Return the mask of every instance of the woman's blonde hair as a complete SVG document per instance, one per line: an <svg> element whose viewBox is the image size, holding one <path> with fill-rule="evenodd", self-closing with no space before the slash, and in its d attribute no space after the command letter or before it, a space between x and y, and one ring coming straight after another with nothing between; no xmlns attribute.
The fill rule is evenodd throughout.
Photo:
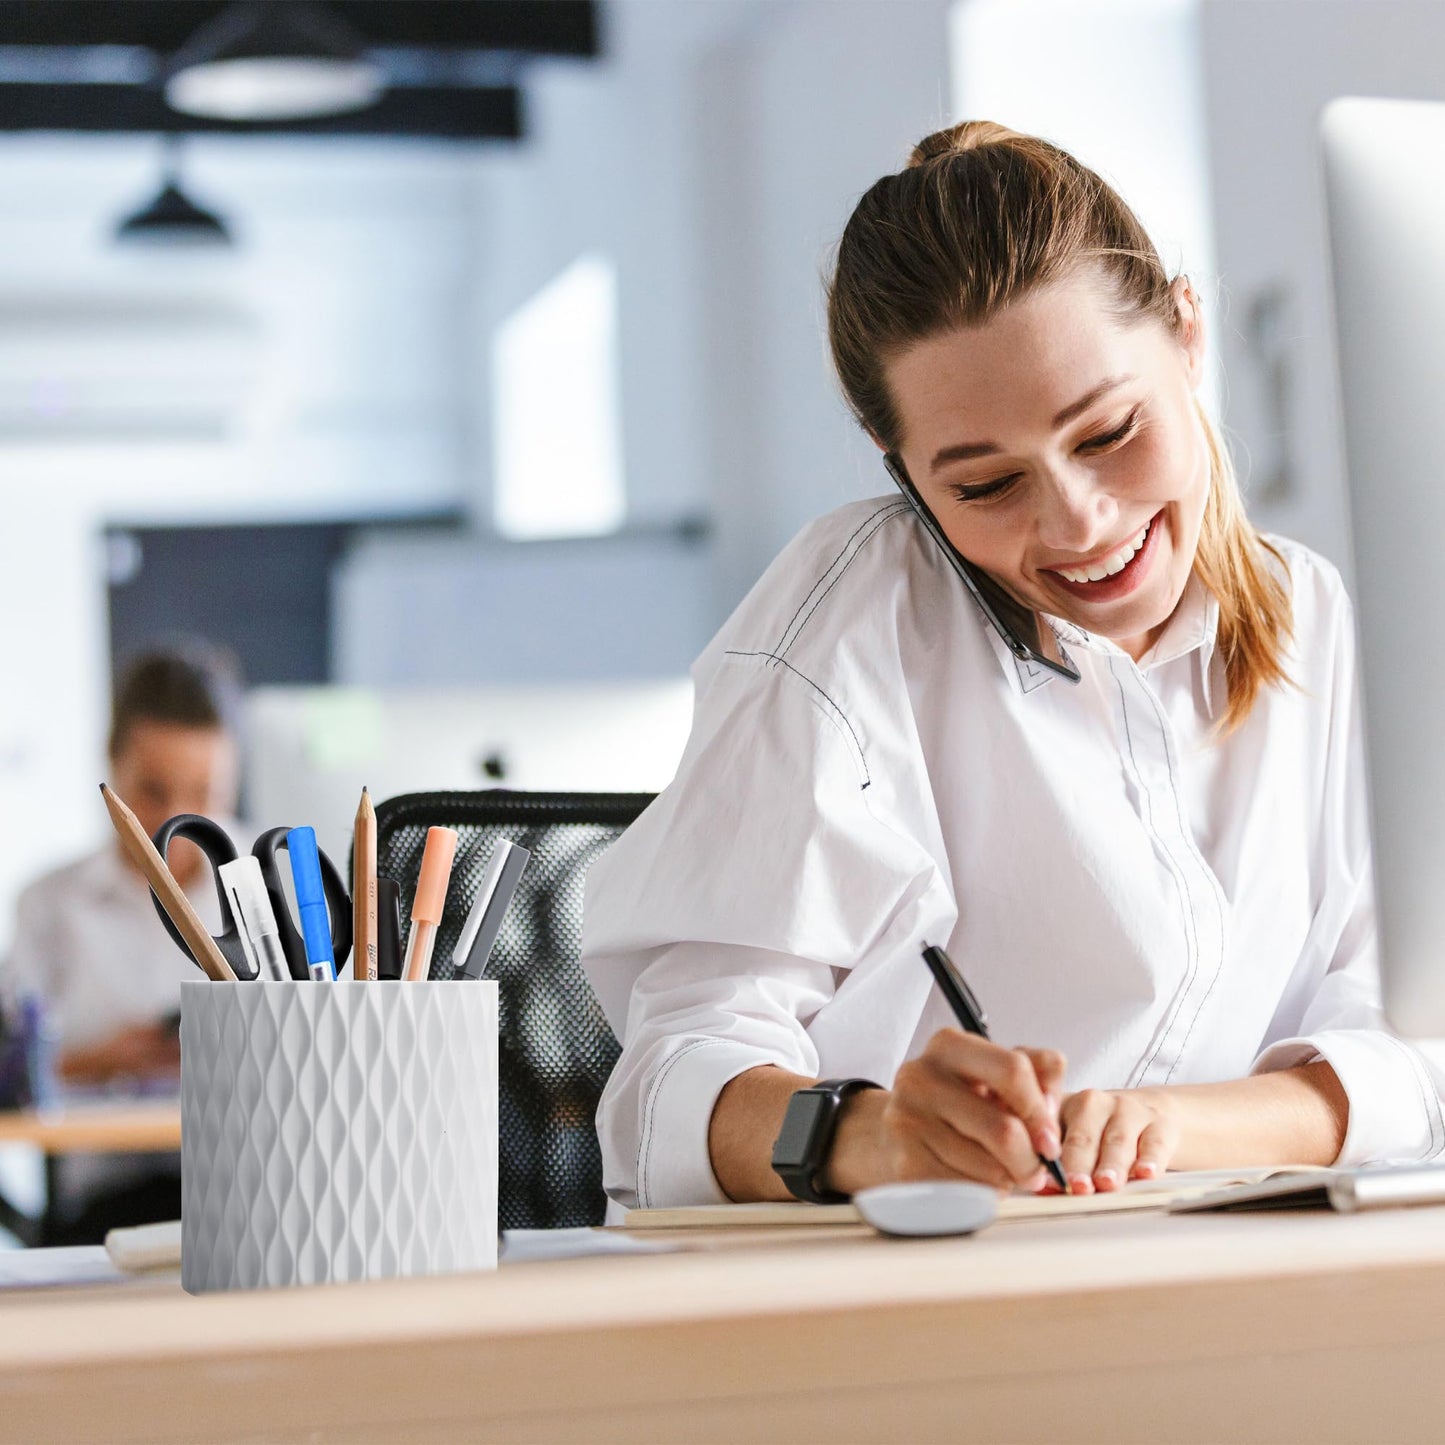
<svg viewBox="0 0 1445 1445"><path fill-rule="evenodd" d="M905 170L878 180L862 197L843 231L828 292L828 325L833 359L846 399L860 423L890 451L901 443L899 415L886 383L885 363L902 349L946 330L983 323L1009 304L1092 263L1111 280L1111 303L1121 322L1155 319L1177 336L1182 322L1164 266L1142 225L1114 190L1064 150L991 122L969 121L928 136L916 146ZM1228 698L1223 732L1242 724L1262 688L1288 682L1283 659L1291 634L1291 613L1282 557L1247 520L1232 465L1212 418L1197 406L1210 457L1211 481L1193 571L1219 603L1217 642L1226 670Z"/></svg>

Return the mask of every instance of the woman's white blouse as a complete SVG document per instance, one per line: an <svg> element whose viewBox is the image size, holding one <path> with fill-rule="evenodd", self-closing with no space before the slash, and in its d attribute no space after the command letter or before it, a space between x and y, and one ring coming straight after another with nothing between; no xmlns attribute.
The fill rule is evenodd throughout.
<svg viewBox="0 0 1445 1445"><path fill-rule="evenodd" d="M675 780L590 872L583 963L623 1049L598 1111L606 1187L625 1206L721 1201L706 1138L716 1095L738 1073L768 1063L811 1077L865 1076L884 1084L952 1018L919 955L924 942L945 943L987 1012L997 1042L1055 1047L1067 1054L1069 1090L1224 1080L1325 1058L1340 1077L1351 1106L1340 1164L1445 1155L1445 1047L1400 1043L1380 1017L1351 609L1336 570L1303 547L1283 541L1294 602L1293 686L1265 692L1239 731L1216 742L1226 691L1213 599L1193 580L1162 637L1138 664L1114 645L1060 622L1056 629L1083 678L1078 685L1013 660L900 498L848 506L809 526L780 556L696 664L694 728Z"/></svg>

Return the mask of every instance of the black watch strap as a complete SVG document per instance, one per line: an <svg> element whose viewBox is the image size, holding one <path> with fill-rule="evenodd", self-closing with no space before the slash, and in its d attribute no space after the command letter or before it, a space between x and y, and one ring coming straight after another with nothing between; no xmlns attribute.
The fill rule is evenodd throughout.
<svg viewBox="0 0 1445 1445"><path fill-rule="evenodd" d="M820 1187L818 1180L827 1162L843 1104L852 1095L863 1090L881 1088L875 1081L859 1078L823 1080L794 1093L789 1101L782 1128L773 1149L772 1166L791 1193L801 1201L818 1204L847 1202L848 1195Z"/></svg>

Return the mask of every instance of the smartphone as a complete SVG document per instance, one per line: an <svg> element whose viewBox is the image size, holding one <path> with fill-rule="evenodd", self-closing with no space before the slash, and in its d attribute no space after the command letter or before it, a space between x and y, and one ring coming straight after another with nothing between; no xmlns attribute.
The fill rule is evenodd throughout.
<svg viewBox="0 0 1445 1445"><path fill-rule="evenodd" d="M896 453L886 453L883 462L890 475L985 615L1015 657L1041 666L1073 683L1080 682L1080 674L1060 648L1059 658L1048 657L1043 649L1038 616L1011 596L984 571L966 560L950 541L911 481Z"/></svg>

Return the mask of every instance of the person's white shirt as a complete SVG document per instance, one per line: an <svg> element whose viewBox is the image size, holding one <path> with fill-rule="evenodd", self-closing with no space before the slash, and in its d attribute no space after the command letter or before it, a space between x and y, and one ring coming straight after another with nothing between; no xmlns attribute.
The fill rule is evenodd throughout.
<svg viewBox="0 0 1445 1445"><path fill-rule="evenodd" d="M583 965L623 1049L597 1114L607 1191L624 1206L722 1201L708 1153L709 1117L722 1086L747 1069L770 1063L810 1077L867 1077L884 1084L952 1018L919 955L924 943L945 944L989 1015L994 1040L1063 1050L1070 1090L1223 1080L1325 1058L1350 1098L1341 1165L1445 1154L1445 1048L1397 1041L1380 1014L1351 609L1335 568L1299 545L1280 540L1293 602L1292 686L1264 691L1237 732L1218 738L1227 693L1213 600L1194 579L1152 650L1137 663L1115 645L1059 621L1052 624L1083 677L1078 685L1015 661L901 499L877 499L843 508L808 527L780 556L695 665L695 724L675 780L589 872Z"/></svg>
<svg viewBox="0 0 1445 1445"><path fill-rule="evenodd" d="M18 897L14 940L0 980L5 996L13 1001L29 993L41 996L59 1051L96 1044L128 1025L153 1023L180 1010L180 983L205 977L170 938L156 913L147 883L124 863L114 843L108 844L31 882ZM203 922L212 930L219 925L219 905L208 868L187 891Z"/></svg>
<svg viewBox="0 0 1445 1445"><path fill-rule="evenodd" d="M39 877L22 890L16 905L16 928L10 953L0 970L0 993L11 1010L25 995L39 995L58 1053L99 1043L129 1025L153 1024L180 1011L180 983L205 977L171 939L158 918L147 883L125 864L113 842ZM161 1153L145 1155L71 1155L62 1160L56 1179L63 1197L62 1209L75 1211L88 1196L137 1182L158 1171L178 1169L179 1155ZM207 868L186 891L207 929L219 927L219 903Z"/></svg>

